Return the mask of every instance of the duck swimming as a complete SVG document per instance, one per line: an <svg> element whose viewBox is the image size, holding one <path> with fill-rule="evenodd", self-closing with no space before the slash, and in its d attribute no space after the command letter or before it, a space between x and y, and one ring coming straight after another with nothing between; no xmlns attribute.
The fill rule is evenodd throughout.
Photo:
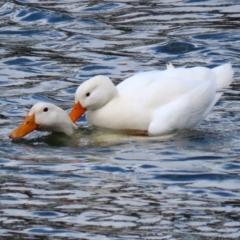
<svg viewBox="0 0 240 240"><path fill-rule="evenodd" d="M73 123L68 115L64 110L53 104L44 102L40 102L33 105L26 117L20 125L9 134L9 138L15 139L23 137L29 133L35 130L42 131L56 132L60 132L64 133L69 136L73 134L74 130L78 127Z"/></svg>
<svg viewBox="0 0 240 240"><path fill-rule="evenodd" d="M146 131L150 135L159 135L166 134L175 130L191 129L197 126L211 111L223 93L223 88L229 86L232 82L234 73L231 64L225 64L211 69L204 67L182 68L176 68L172 65L168 66L166 70L160 71L158 70L138 73L126 79L116 86L112 82L109 77L100 75L92 78L86 81L79 86L75 95L75 102L71 112L69 115L74 123L86 112L86 119L89 124L104 128L123 130L135 130Z"/></svg>

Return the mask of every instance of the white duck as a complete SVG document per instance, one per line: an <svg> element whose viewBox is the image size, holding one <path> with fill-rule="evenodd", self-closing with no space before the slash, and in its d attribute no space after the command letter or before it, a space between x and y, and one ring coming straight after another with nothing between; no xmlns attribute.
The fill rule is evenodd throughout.
<svg viewBox="0 0 240 240"><path fill-rule="evenodd" d="M20 138L35 130L41 131L60 132L64 133L67 135L72 135L74 131L77 127L71 120L67 113L62 109L51 103L39 102L32 107L23 122L15 129L9 134L9 138L16 139L16 138Z"/></svg>
<svg viewBox="0 0 240 240"><path fill-rule="evenodd" d="M74 123L86 110L86 119L89 124L105 128L128 130L140 130L147 131L149 135L157 135L166 134L174 130L190 129L195 127L207 116L221 96L223 94L218 92L231 84L234 72L232 68L231 64L226 64L210 69L205 67L183 68L176 68L172 65L168 66L166 70L160 71L159 70L139 73L126 79L115 87L111 80L105 76L96 76L86 81L78 87L75 97L75 103L70 114L71 119Z"/></svg>

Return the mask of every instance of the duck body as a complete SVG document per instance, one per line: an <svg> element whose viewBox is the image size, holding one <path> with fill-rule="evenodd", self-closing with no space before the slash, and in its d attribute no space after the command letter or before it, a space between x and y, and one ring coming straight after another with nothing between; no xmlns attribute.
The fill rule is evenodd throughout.
<svg viewBox="0 0 240 240"><path fill-rule="evenodd" d="M86 119L89 124L105 128L109 128L123 130L140 130L147 131L149 135L159 135L166 134L175 130L187 129L196 127L209 113L222 94L219 90L231 84L233 75L233 71L230 64L227 64L211 69L203 67L187 68L175 68L172 66L163 71L152 71L140 73L126 79L115 87L109 78L105 76L97 76L84 82L77 90L75 100L75 104L79 103L82 108L86 110ZM77 117L72 117L74 114L72 110L70 117L74 122ZM95 102L95 98L98 94L98 98ZM101 95L104 100L101 100Z"/></svg>

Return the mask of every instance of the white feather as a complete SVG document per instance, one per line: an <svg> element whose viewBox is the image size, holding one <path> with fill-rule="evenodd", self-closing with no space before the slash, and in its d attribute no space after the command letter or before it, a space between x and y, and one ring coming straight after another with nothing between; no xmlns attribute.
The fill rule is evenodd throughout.
<svg viewBox="0 0 240 240"><path fill-rule="evenodd" d="M163 71L153 71L138 73L133 76L128 78L115 87L107 76L97 76L84 82L77 90L75 98L75 102L79 101L82 106L87 109L86 115L88 123L105 128L120 129L127 129L144 130L153 135L165 134L177 129L186 129L193 128L199 124L210 112L222 94L217 92L231 84L233 76L233 71L230 64L227 64L211 69L203 67L185 68L175 68L172 64ZM87 92L91 93L89 97L85 97Z"/></svg>

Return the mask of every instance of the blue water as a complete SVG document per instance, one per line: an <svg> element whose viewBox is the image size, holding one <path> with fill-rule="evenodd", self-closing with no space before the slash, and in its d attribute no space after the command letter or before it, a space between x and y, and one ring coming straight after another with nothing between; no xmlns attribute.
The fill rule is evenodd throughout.
<svg viewBox="0 0 240 240"><path fill-rule="evenodd" d="M239 99L240 93L240 6L238 0L170 1L125 1L117 2L64 0L60 1L22 0L13 1L1 0L0 5L0 182L0 238L5 239L102 239L189 239L193 240L206 239L240 239L240 159L240 114ZM69 111L73 105L75 91L80 83L93 76L100 74L108 75L116 84L136 72L165 68L168 61L177 66L203 66L212 67L231 61L235 70L234 81L205 121L194 130L186 131L167 139L160 139L122 135L89 127L84 118L77 122L81 127L75 135L69 138L63 135L35 132L20 140L9 141L7 134L19 124L32 105L39 101L51 102Z"/></svg>

